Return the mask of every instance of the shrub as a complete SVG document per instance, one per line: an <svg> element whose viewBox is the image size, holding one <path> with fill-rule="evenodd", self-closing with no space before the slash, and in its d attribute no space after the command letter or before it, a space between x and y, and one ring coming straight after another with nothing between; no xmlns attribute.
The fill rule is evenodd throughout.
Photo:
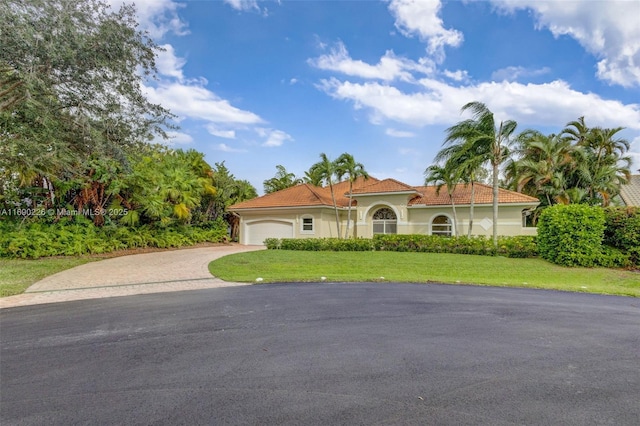
<svg viewBox="0 0 640 426"><path fill-rule="evenodd" d="M87 221L72 222L64 220L57 223L32 222L22 225L6 223L0 223L0 257L23 258L37 258L49 256L66 255L98 254L128 248L151 247L157 247L161 248L187 246L202 242L228 242L226 227L211 227L203 228L184 225L159 229L143 226L135 228L119 227L115 225L108 225L100 228Z"/></svg>
<svg viewBox="0 0 640 426"><path fill-rule="evenodd" d="M491 239L484 237L447 237L415 234L405 235L375 235L373 239L358 238L350 239L327 238L321 239L266 239L265 244L268 249L276 249L314 251L373 251L426 252L489 255L502 255L510 257L534 257L537 253L535 238L530 236L500 237L498 250L495 249Z"/></svg>
<svg viewBox="0 0 640 426"><path fill-rule="evenodd" d="M619 250L629 256L630 263L640 266L640 208L634 207L628 207L624 208L616 207L605 208L605 227L603 243Z"/></svg>
<svg viewBox="0 0 640 426"><path fill-rule="evenodd" d="M602 242L604 234L605 218L603 209L599 207L593 207L585 205L574 204L572 205L556 205L549 207L542 212L538 224L538 234L537 239L538 251L541 257L554 263L566 266L584 266L591 267L599 265L599 260L602 256Z"/></svg>

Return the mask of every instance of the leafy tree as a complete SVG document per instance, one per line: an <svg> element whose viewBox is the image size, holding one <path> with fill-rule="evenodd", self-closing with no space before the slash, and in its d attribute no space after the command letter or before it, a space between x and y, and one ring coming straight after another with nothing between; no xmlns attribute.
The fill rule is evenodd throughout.
<svg viewBox="0 0 640 426"><path fill-rule="evenodd" d="M341 229L338 210L334 190L334 179L337 175L338 169L336 162L329 159L325 153L320 154L321 161L318 162L312 165L308 172L308 176L314 176L319 177L321 182L329 186L333 204L335 213L338 238L341 236Z"/></svg>
<svg viewBox="0 0 640 426"><path fill-rule="evenodd" d="M302 179L296 178L295 174L287 172L285 167L281 165L276 166L277 171L275 177L268 179L263 182L264 188L264 192L267 194L291 187L302 183Z"/></svg>
<svg viewBox="0 0 640 426"><path fill-rule="evenodd" d="M436 194L439 194L443 186L446 186L448 195L451 203L454 217L454 221L455 235L458 236L458 221L456 207L453 196L453 193L457 185L461 180L459 175L457 174L459 169L447 168L446 165L443 167L436 164L429 167L425 170L425 185L436 184Z"/></svg>
<svg viewBox="0 0 640 426"><path fill-rule="evenodd" d="M447 129L445 144L455 144L460 146L461 155L464 153L477 162L490 162L492 169L493 203L493 241L496 246L497 244L499 170L501 165L509 153L508 147L517 125L515 121L510 120L496 124L493 113L482 102L470 102L462 107L462 112L470 110L474 118L465 120Z"/></svg>
<svg viewBox="0 0 640 426"><path fill-rule="evenodd" d="M53 205L56 197L55 186L64 185L64 181L92 170L91 163L94 158L112 158L124 164L128 148L137 146L157 135L163 136L172 116L167 110L147 100L142 91L144 80L155 75L155 57L159 48L146 34L138 30L134 6L126 5L113 12L103 0L74 1L66 0L8 0L0 4L0 31L2 48L0 54L0 187L14 187L47 189L48 196L47 205Z"/></svg>
<svg viewBox="0 0 640 426"><path fill-rule="evenodd" d="M368 179L369 175L365 169L363 164L355 161L354 157L348 153L344 153L336 159L336 176L340 181L345 174L349 182L349 191L348 196L349 200L347 222L345 233L345 238L348 238L350 226L352 203L353 183L360 177Z"/></svg>

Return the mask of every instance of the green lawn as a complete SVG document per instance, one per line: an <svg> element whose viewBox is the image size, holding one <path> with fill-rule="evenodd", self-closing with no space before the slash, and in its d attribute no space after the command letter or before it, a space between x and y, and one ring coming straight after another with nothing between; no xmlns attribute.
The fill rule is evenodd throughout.
<svg viewBox="0 0 640 426"><path fill-rule="evenodd" d="M63 257L61 258L45 258L34 260L0 259L0 297L10 296L23 293L27 287L45 277L69 268L100 259L85 257Z"/></svg>
<svg viewBox="0 0 640 426"><path fill-rule="evenodd" d="M321 276L332 282L353 281L425 282L461 283L517 287L553 289L571 291L623 295L640 297L640 273L620 270L599 268L568 268L555 265L540 259L515 259L500 257L426 253L370 252L318 252L275 250L266 250L230 255L214 261L208 266L212 274L226 281L255 282L257 278L262 278L262 282L300 282L321 281Z"/></svg>

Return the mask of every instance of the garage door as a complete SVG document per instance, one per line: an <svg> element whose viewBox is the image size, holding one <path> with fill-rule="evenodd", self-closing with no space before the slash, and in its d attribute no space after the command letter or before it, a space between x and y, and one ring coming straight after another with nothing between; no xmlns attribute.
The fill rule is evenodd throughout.
<svg viewBox="0 0 640 426"><path fill-rule="evenodd" d="M254 222L246 225L247 235L248 233L247 240L249 245L262 245L266 238L293 238L293 224L285 222L275 221L271 221L264 221Z"/></svg>

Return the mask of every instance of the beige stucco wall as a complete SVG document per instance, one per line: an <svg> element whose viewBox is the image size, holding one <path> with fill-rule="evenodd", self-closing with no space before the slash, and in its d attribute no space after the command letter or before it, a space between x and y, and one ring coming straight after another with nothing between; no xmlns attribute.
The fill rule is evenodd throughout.
<svg viewBox="0 0 640 426"><path fill-rule="evenodd" d="M415 206L407 207L408 196L400 194L383 197L360 197L357 207L352 209L352 218L349 236L368 238L373 236L372 216L379 208L386 207L390 208L397 214L397 234L431 234L431 223L436 216L443 215L449 216L453 222L453 212L451 206L441 206L433 207ZM294 238L329 238L338 236L334 209L330 207L317 207L319 208L281 209L266 209L262 211L240 212L240 229L239 242L248 245L246 226L257 221L271 220L291 224ZM522 228L522 210L533 207L529 205L504 205L499 207L498 234L507 236L522 235L536 235L536 228ZM474 221L472 235L492 236L492 207L488 205L476 205L474 209ZM457 206L458 235L467 235L469 224L469 206ZM313 232L302 231L303 217L313 217L314 228ZM347 210L339 210L342 236L347 224Z"/></svg>

